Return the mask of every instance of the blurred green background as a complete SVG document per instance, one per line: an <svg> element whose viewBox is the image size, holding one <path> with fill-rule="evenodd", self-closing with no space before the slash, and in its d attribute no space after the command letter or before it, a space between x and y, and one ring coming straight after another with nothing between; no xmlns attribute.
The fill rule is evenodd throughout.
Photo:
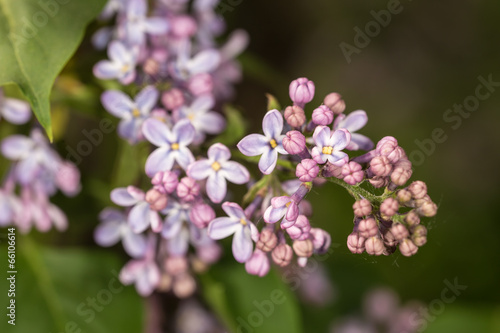
<svg viewBox="0 0 500 333"><path fill-rule="evenodd" d="M428 323L428 332L500 332L500 260L500 226L494 214L498 204L498 169L500 86L454 129L443 118L446 111L475 93L479 75L500 83L500 48L498 44L500 3L495 1L400 1L400 13L391 15L391 22L347 61L339 45L343 42L355 46L355 26L365 31L365 25L375 19L371 13L386 9L390 1L327 1L315 0L292 3L286 0L226 1L233 9L224 13L230 31L241 27L252 37L248 52L241 57L245 73L234 104L245 110L250 132L259 130L262 117L266 111L265 92L273 93L284 106L288 103L288 83L297 77L306 76L316 83L316 97L307 111L319 104L327 93L335 91L343 96L347 105L346 112L364 108L370 120L362 132L376 141L387 135L395 136L409 155L420 149L415 141L429 140L434 129L441 128L447 137L445 142L435 144L434 151L415 167L413 178L426 181L432 199L439 204L438 216L422 221L429 229L428 242L414 257L406 258L397 253L386 258L351 254L344 243L352 228L352 199L340 188L332 184L315 190L308 197L314 204L313 224L331 232L334 251L323 264L334 287L334 299L325 307L313 306L287 293L287 309L270 317L267 321L279 324L274 332L284 332L285 322L290 321L302 332L328 332L334 320L340 316L360 313L363 294L375 286L389 286L399 294L402 301L419 300L425 307L441 297L446 281L456 280L468 288ZM31 318L38 308L75 320L85 332L118 331L117 323L124 320L131 324L119 329L124 332L138 332L145 317L142 302L129 287L88 326L75 311L79 303L106 287L113 275L126 260L119 246L103 250L94 245L92 234L99 210L110 204L108 196L110 188L127 185L135 180L134 172L142 167L143 147L131 149L112 133L81 162L83 192L73 200L58 195L54 201L66 211L70 219L70 227L66 233L32 234L29 239L19 236L20 258L23 286L36 286L33 292L20 291L18 321ZM56 144L62 155L84 138L81 130L97 128L101 117L108 117L96 98L102 88L97 86L88 69L105 53L95 54L87 38L64 73L79 73L82 86L61 79L53 98ZM200 279L210 298L226 298L226 306L243 315L252 310L252 297L259 300L270 294L266 288L278 288L288 293L279 276L273 275L267 280L245 276L243 265L237 265L226 253L222 265ZM49 316L41 316L32 332L57 331ZM1 138L17 129L1 124ZM58 276L45 292L43 286L51 276ZM67 101L63 92L71 90L72 98ZM38 252L37 261L22 259L30 257ZM3 171L6 165L5 160L0 160ZM91 271L85 275L71 273ZM291 313L298 318L286 318ZM3 278L0 287L5 291Z"/></svg>

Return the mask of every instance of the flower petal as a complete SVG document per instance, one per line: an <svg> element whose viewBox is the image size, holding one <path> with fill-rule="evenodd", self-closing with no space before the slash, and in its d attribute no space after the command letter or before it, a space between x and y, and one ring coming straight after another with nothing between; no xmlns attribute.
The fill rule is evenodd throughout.
<svg viewBox="0 0 500 333"><path fill-rule="evenodd" d="M195 129L188 119L183 119L176 123L172 130L173 135L175 138L177 143L181 145L189 145L192 141L194 139L195 133Z"/></svg>
<svg viewBox="0 0 500 333"><path fill-rule="evenodd" d="M149 227L151 223L150 218L150 208L148 202L140 202L132 208L129 214L128 218L128 222L133 232L137 233L141 233Z"/></svg>
<svg viewBox="0 0 500 333"><path fill-rule="evenodd" d="M142 234L138 234L134 233L131 229L126 229L128 230L123 236L123 241L122 239L123 246L126 252L132 257L137 258L142 257L146 254L147 245L146 238Z"/></svg>
<svg viewBox="0 0 500 333"><path fill-rule="evenodd" d="M170 131L166 124L156 119L151 118L144 121L142 128L142 132L147 140L155 145L159 147L164 146L168 146L169 148L172 141L173 136Z"/></svg>
<svg viewBox="0 0 500 333"><path fill-rule="evenodd" d="M170 239L174 237L179 233L183 223L182 215L182 211L179 209L172 209L167 217L166 216L165 222L163 226L162 235L165 239Z"/></svg>
<svg viewBox="0 0 500 333"><path fill-rule="evenodd" d="M269 143L269 139L263 135L259 134L250 134L243 138L237 145L240 152L247 156L254 156L263 154L266 150L272 149Z"/></svg>
<svg viewBox="0 0 500 333"><path fill-rule="evenodd" d="M211 174L208 178L206 186L207 195L213 203L219 203L223 200L226 195L227 189L227 184L225 178L218 172L216 172Z"/></svg>
<svg viewBox="0 0 500 333"><path fill-rule="evenodd" d="M361 134L357 133L351 133L351 140L349 144L346 148L350 150L359 150L359 149L368 151L369 150L373 149L374 145L374 144L371 139Z"/></svg>
<svg viewBox="0 0 500 333"><path fill-rule="evenodd" d="M10 98L5 98L3 104L3 108L0 113L2 113L6 120L14 124L24 124L30 119L31 115L31 111L29 103L21 100Z"/></svg>
<svg viewBox="0 0 500 333"><path fill-rule="evenodd" d="M224 162L220 171L219 172L225 178L229 181L236 184L244 184L248 182L250 178L250 175L248 171L244 166L239 163L231 161Z"/></svg>
<svg viewBox="0 0 500 333"><path fill-rule="evenodd" d="M158 35L163 34L167 32L169 28L169 25L166 19L158 17L152 17L147 19L143 21L145 31L152 35Z"/></svg>
<svg viewBox="0 0 500 333"><path fill-rule="evenodd" d="M102 79L107 79L118 78L122 76L123 75L120 64L115 63L107 60L102 60L95 64L93 68L93 73L97 78Z"/></svg>
<svg viewBox="0 0 500 333"><path fill-rule="evenodd" d="M117 220L110 220L110 221L103 223L97 226L94 232L94 239L97 244L101 246L106 247L111 246L115 244L120 240L121 234L121 223Z"/></svg>
<svg viewBox="0 0 500 333"><path fill-rule="evenodd" d="M196 56L186 62L186 67L192 76L193 75L204 73L209 73L215 70L218 66L220 62L220 55L218 51L210 49L199 52Z"/></svg>
<svg viewBox="0 0 500 333"><path fill-rule="evenodd" d="M41 170L40 164L39 164L35 154L28 157L20 161L17 165L15 170L17 179L21 184L26 185L33 181L38 172Z"/></svg>
<svg viewBox="0 0 500 333"><path fill-rule="evenodd" d="M127 190L127 188L117 188L113 190L112 190L110 194L111 200L116 204L120 206L124 206L126 207L135 205L139 201L131 195Z"/></svg>
<svg viewBox="0 0 500 333"><path fill-rule="evenodd" d="M117 90L106 90L101 96L101 102L106 110L113 115L117 117L127 119L131 118L131 112L134 107L134 103L129 96L122 92Z"/></svg>
<svg viewBox="0 0 500 333"><path fill-rule="evenodd" d="M258 165L261 172L265 174L269 174L273 171L275 167L277 162L278 154L277 150L273 149L272 150L269 146L269 149L263 153L259 161Z"/></svg>
<svg viewBox="0 0 500 333"><path fill-rule="evenodd" d="M119 136L125 139L132 144L136 143L143 138L142 131L143 120L139 118L133 118L129 119L123 120L119 123L118 130Z"/></svg>
<svg viewBox="0 0 500 333"><path fill-rule="evenodd" d="M241 228L241 223L237 220L227 217L220 217L211 221L208 227L208 236L212 239L217 240L225 238L235 233L237 229Z"/></svg>
<svg viewBox="0 0 500 333"><path fill-rule="evenodd" d="M167 244L169 254L172 255L177 256L181 256L185 255L188 249L189 243L189 232L187 228L182 228L179 233L174 237L169 240Z"/></svg>
<svg viewBox="0 0 500 333"><path fill-rule="evenodd" d="M243 263L247 261L251 257L253 249L253 244L250 233L250 227L244 227L242 228L238 228L234 234L232 244L232 249L233 255L238 262Z"/></svg>
<svg viewBox="0 0 500 333"><path fill-rule="evenodd" d="M264 213L263 217L265 222L268 223L275 223L281 219L285 214L287 210L287 207L285 206L278 208L274 208L273 206L269 206Z"/></svg>
<svg viewBox="0 0 500 333"><path fill-rule="evenodd" d="M326 126L317 126L313 134L313 139L316 145L320 148L322 148L329 145L330 138L331 134L330 128Z"/></svg>
<svg viewBox="0 0 500 333"><path fill-rule="evenodd" d="M246 216L243 209L242 210L241 206L236 203L232 202L225 202L222 204L222 208L226 213L226 214L234 220L236 220L240 221L241 219L245 219L246 221Z"/></svg>
<svg viewBox="0 0 500 333"><path fill-rule="evenodd" d="M157 101L159 96L159 92L155 87L150 85L141 90L137 96L135 97L135 101L139 110L140 110L143 115L148 115L155 105Z"/></svg>
<svg viewBox="0 0 500 333"><path fill-rule="evenodd" d="M270 139L274 139L281 135L283 128L283 116L278 110L274 109L267 112L263 119L262 125L263 131L266 137Z"/></svg>
<svg viewBox="0 0 500 333"><path fill-rule="evenodd" d="M229 149L224 145L220 143L216 143L211 146L208 150L207 155L210 160L215 161L221 162L229 160L231 156L231 153Z"/></svg>
<svg viewBox="0 0 500 333"><path fill-rule="evenodd" d="M197 113L199 113L199 111L204 111L209 110L213 107L215 103L214 98L211 94L205 94L198 97L191 103L190 108L191 109Z"/></svg>
<svg viewBox="0 0 500 333"><path fill-rule="evenodd" d="M351 132L353 132L357 131L366 125L368 118L366 112L363 110L356 110L347 115L343 121L342 121L338 124L338 128L344 128Z"/></svg>
<svg viewBox="0 0 500 333"><path fill-rule="evenodd" d="M146 174L150 177L153 177L157 172L162 171L168 171L172 169L174 163L175 157L169 147L162 147L158 148L150 154L146 162L145 169Z"/></svg>
<svg viewBox="0 0 500 333"><path fill-rule="evenodd" d="M351 137L351 136L350 132L345 129L337 129L332 135L330 140L331 146L335 148L334 149L338 151L343 149L349 144Z"/></svg>
<svg viewBox="0 0 500 333"><path fill-rule="evenodd" d="M30 138L22 135L13 135L6 138L2 141L1 148L2 154L7 158L13 160L23 159L29 156L31 152L35 145L34 141Z"/></svg>
<svg viewBox="0 0 500 333"><path fill-rule="evenodd" d="M178 151L174 151L173 153L175 153L173 155L178 164L185 170L187 169L189 165L195 161L195 160L193 155L189 149L185 147L180 147Z"/></svg>
<svg viewBox="0 0 500 333"><path fill-rule="evenodd" d="M210 111L197 117L197 122L198 128L204 132L210 134L217 134L223 131L226 125L226 122L223 116L218 113L213 111Z"/></svg>
<svg viewBox="0 0 500 333"><path fill-rule="evenodd" d="M187 175L191 178L196 179L194 180L199 180L207 178L211 174L215 172L215 171L212 167L212 162L211 162L207 159L201 159L203 160L196 161L190 164L187 170Z"/></svg>

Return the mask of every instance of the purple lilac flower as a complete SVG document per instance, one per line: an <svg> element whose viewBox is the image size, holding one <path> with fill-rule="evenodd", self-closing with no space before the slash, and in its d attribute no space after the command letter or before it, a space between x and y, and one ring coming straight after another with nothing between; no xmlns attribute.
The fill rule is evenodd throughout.
<svg viewBox="0 0 500 333"><path fill-rule="evenodd" d="M348 130L351 134L351 140L345 149L352 150L369 150L373 149L374 145L372 141L367 137L361 134L355 132L365 126L368 120L368 118L365 111L361 110L356 110L347 115L343 114L339 114L335 120L333 125L333 129L336 130L343 128Z"/></svg>
<svg viewBox="0 0 500 333"><path fill-rule="evenodd" d="M31 117L31 111L29 103L18 99L10 98L3 97L3 93L0 89L0 120L2 116L8 121L14 124L23 124L27 122Z"/></svg>
<svg viewBox="0 0 500 333"><path fill-rule="evenodd" d="M101 224L94 230L94 238L97 244L104 247L108 247L114 245L122 240L125 251L132 257L136 258L144 256L146 249L146 239L142 234L138 234L132 231L129 224L128 224L126 215L114 208L106 208L100 213L99 218L101 220Z"/></svg>
<svg viewBox="0 0 500 333"><path fill-rule="evenodd" d="M99 19L104 20L106 20L112 17L115 13L119 13L123 11L125 9L125 5L127 0L108 0L108 1L104 8L99 16Z"/></svg>
<svg viewBox="0 0 500 333"><path fill-rule="evenodd" d="M281 134L283 127L283 118L281 114L278 110L274 109L267 112L263 119L263 123L262 124L264 135L258 134L251 134L243 138L237 145L238 149L246 156L254 156L261 155L258 166L262 173L269 174L273 171L276 165L278 157L278 153L284 154L288 154L284 148L283 149L282 141L285 135Z"/></svg>
<svg viewBox="0 0 500 333"><path fill-rule="evenodd" d="M189 215L192 205L191 203L183 202L179 202L171 198L166 208L161 212L167 215L162 230L162 237L168 240L167 246L168 252L172 255L185 255L188 249L189 241L194 242L201 237L200 231L190 220Z"/></svg>
<svg viewBox="0 0 500 333"><path fill-rule="evenodd" d="M194 157L191 152L187 147L192 141L195 135L195 129L188 120L182 120L176 123L171 131L164 123L154 119L147 119L143 125L143 133L147 140L159 147L149 156L146 162L146 173L149 177L153 177L159 171L170 171L176 161L184 170L194 161Z"/></svg>
<svg viewBox="0 0 500 333"><path fill-rule="evenodd" d="M149 204L146 200L144 192L133 186L129 186L126 188L120 188L114 189L111 193L111 199L115 204L126 207L132 207L128 216L128 222L133 232L140 233L147 229L150 225L154 232L159 232L162 227L161 219L157 211L151 209Z"/></svg>
<svg viewBox="0 0 500 333"><path fill-rule="evenodd" d="M208 159L203 159L195 162L190 165L186 173L192 178L198 180L208 178L206 186L207 194L213 203L220 203L226 195L227 187L226 180L236 184L243 184L248 182L250 178L249 173L245 167L238 163L230 160L231 154L229 149L222 144L216 143L209 148L207 155L208 155Z"/></svg>
<svg viewBox="0 0 500 333"><path fill-rule="evenodd" d="M281 196L271 199L271 206L268 207L264 213L263 218L266 223L275 223L282 219L281 227L285 229L292 226L295 222L299 214L298 204L288 196Z"/></svg>
<svg viewBox="0 0 500 333"><path fill-rule="evenodd" d="M124 29L126 33L126 38L129 44L136 45L143 45L145 41L145 34L147 33L153 35L160 35L166 33L169 27L167 20L159 17L146 18L147 10L147 4L146 0L128 0L126 11L126 18L124 22Z"/></svg>
<svg viewBox="0 0 500 333"><path fill-rule="evenodd" d="M118 79L122 84L127 85L131 83L135 79L136 75L137 54L138 52L136 48L132 47L126 47L121 41L113 41L109 44L108 51L108 55L111 60L101 60L93 67L93 72L96 77L102 79Z"/></svg>
<svg viewBox="0 0 500 333"><path fill-rule="evenodd" d="M312 150L312 158L319 164L323 164L327 162L337 165L344 165L348 160L348 155L340 150L344 149L349 144L351 135L348 130L342 129L336 130L332 134L330 128L323 126L317 126L313 134L313 138L316 145Z"/></svg>
<svg viewBox="0 0 500 333"><path fill-rule="evenodd" d="M177 59L175 63L171 63L169 68L171 74L174 78L182 81L186 81L197 74L213 72L220 64L221 59L219 51L212 49L207 49L199 52L191 58L191 45L189 41L187 41L181 45Z"/></svg>
<svg viewBox="0 0 500 333"><path fill-rule="evenodd" d="M220 217L215 219L209 224L208 231L208 236L215 240L222 239L234 234L232 245L232 250L234 257L238 262L243 263L250 259L252 255L253 241L258 242L258 231L252 222L248 220L242 208L238 204L230 202L223 202L222 207L228 216L229 217Z"/></svg>
<svg viewBox="0 0 500 333"><path fill-rule="evenodd" d="M3 189L0 189L0 227L4 227L13 223L17 218L21 210L21 204L18 198L13 194Z"/></svg>
<svg viewBox="0 0 500 333"><path fill-rule="evenodd" d="M119 125L118 131L121 137L125 138L131 143L135 143L143 139L142 130L142 125L144 121L150 117L151 110L153 109L157 102L159 95L158 90L152 86L147 86L138 93L134 100L122 92L117 90L109 90L104 92L101 97L101 101L105 109L113 115L122 119Z"/></svg>
<svg viewBox="0 0 500 333"><path fill-rule="evenodd" d="M205 133L210 134L218 134L224 130L226 123L223 116L216 112L211 110L215 103L214 98L210 95L203 95L198 97L188 106L184 105L174 111L177 119L189 119L196 131L195 137L193 141L194 144L201 144L205 138Z"/></svg>

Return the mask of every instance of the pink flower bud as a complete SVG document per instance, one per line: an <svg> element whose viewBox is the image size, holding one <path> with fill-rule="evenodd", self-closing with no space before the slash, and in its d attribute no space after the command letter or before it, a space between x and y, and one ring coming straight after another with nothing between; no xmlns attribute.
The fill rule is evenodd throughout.
<svg viewBox="0 0 500 333"><path fill-rule="evenodd" d="M190 78L187 84L188 88L188 89L193 95L198 96L211 93L213 90L213 79L211 75L207 73L202 73L194 76Z"/></svg>
<svg viewBox="0 0 500 333"><path fill-rule="evenodd" d="M162 193L166 193L170 194L175 191L179 182L178 177L174 172L168 171L161 171L156 173L152 179L151 183L153 184L155 189Z"/></svg>
<svg viewBox="0 0 500 333"><path fill-rule="evenodd" d="M427 187L425 183L421 181L413 181L408 187L408 191L410 192L414 199L420 199L424 198L427 193Z"/></svg>
<svg viewBox="0 0 500 333"><path fill-rule="evenodd" d="M393 234L392 235L391 229L388 229L384 231L383 236L383 240L385 245L389 247L393 247L393 246L397 245L397 241Z"/></svg>
<svg viewBox="0 0 500 333"><path fill-rule="evenodd" d="M329 233L322 229L318 228L311 228L309 232L312 238L314 252L318 254L322 254L326 253L329 249L331 244L331 237Z"/></svg>
<svg viewBox="0 0 500 333"><path fill-rule="evenodd" d="M400 241L408 237L409 235L408 229L403 225L399 223L394 223L391 228L391 232L396 240Z"/></svg>
<svg viewBox="0 0 500 333"><path fill-rule="evenodd" d="M343 180L347 183L351 185L354 185L359 183L363 180L364 176L364 173L360 164L356 162L351 161L351 162L344 164L342 168L342 172Z"/></svg>
<svg viewBox="0 0 500 333"><path fill-rule="evenodd" d="M314 250L312 241L309 239L305 239L307 240L295 240L293 243L293 249L297 256L302 257L309 257L313 254L313 250Z"/></svg>
<svg viewBox="0 0 500 333"><path fill-rule="evenodd" d="M80 173L77 167L73 163L69 162L63 162L58 165L58 169L56 174L55 181L58 188L66 195L71 197L77 194L80 190Z"/></svg>
<svg viewBox="0 0 500 333"><path fill-rule="evenodd" d="M207 227L210 222L215 219L216 215L212 207L207 204L203 203L198 203L193 206L189 212L189 217L192 223L197 227L201 229Z"/></svg>
<svg viewBox="0 0 500 333"><path fill-rule="evenodd" d="M149 204L151 209L155 211L160 211L164 209L167 205L168 200L167 196L154 188L151 188L146 194L145 199Z"/></svg>
<svg viewBox="0 0 500 333"><path fill-rule="evenodd" d="M355 254L359 254L364 252L365 248L365 238L360 236L357 232L352 232L347 238L347 245L350 251Z"/></svg>
<svg viewBox="0 0 500 333"><path fill-rule="evenodd" d="M412 197L411 193L408 190L404 189L397 192L397 197L398 201L402 204L406 203L410 201Z"/></svg>
<svg viewBox="0 0 500 333"><path fill-rule="evenodd" d="M327 126L332 123L334 115L333 111L327 106L325 105L321 105L313 111L312 116L312 120L315 125L320 125Z"/></svg>
<svg viewBox="0 0 500 333"><path fill-rule="evenodd" d="M299 215L294 225L286 229L287 233L289 234L291 239L296 240L304 240L308 238L309 236L309 232L311 228L309 221L305 215Z"/></svg>
<svg viewBox="0 0 500 333"><path fill-rule="evenodd" d="M281 244L280 244L274 248L271 255L274 262L281 267L284 267L289 265L292 259L293 255L293 251L291 247L287 244L283 243Z"/></svg>
<svg viewBox="0 0 500 333"><path fill-rule="evenodd" d="M173 291L176 296L180 298L186 298L192 295L196 289L196 282L190 274L186 273L178 276L174 279L173 287Z"/></svg>
<svg viewBox="0 0 500 333"><path fill-rule="evenodd" d="M380 212L384 215L389 217L394 215L398 212L399 208L399 204L397 200L393 198L386 198L382 203L380 207Z"/></svg>
<svg viewBox="0 0 500 333"><path fill-rule="evenodd" d="M382 147L387 144L389 145L384 148L387 149L390 147L392 147L391 151L396 147L398 146L398 140L391 136L387 136L385 137L384 137L380 140L379 141L376 146L376 152L381 155L385 155L386 154L382 154Z"/></svg>
<svg viewBox="0 0 500 333"><path fill-rule="evenodd" d="M408 212L405 218L405 220L408 224L410 226L414 226L419 224L420 222L420 218L416 212L415 210L412 210Z"/></svg>
<svg viewBox="0 0 500 333"><path fill-rule="evenodd" d="M196 33L197 27L196 21L192 17L185 15L177 15L170 18L169 23L170 21L170 33L175 37L184 39L192 36Z"/></svg>
<svg viewBox="0 0 500 333"><path fill-rule="evenodd" d="M334 177L340 179L344 178L343 177L342 172L342 166L337 166L328 162L327 163L323 169L323 171L322 175L327 178L330 177Z"/></svg>
<svg viewBox="0 0 500 333"><path fill-rule="evenodd" d="M177 187L177 196L181 199L187 201L193 201L199 195L200 191L200 187L198 183L193 179L189 177L185 177L180 180L180 181Z"/></svg>
<svg viewBox="0 0 500 333"><path fill-rule="evenodd" d="M387 178L383 177L376 176L370 179L369 180L370 184L376 188L380 188L385 186L389 183L388 182Z"/></svg>
<svg viewBox="0 0 500 333"><path fill-rule="evenodd" d="M333 113L337 115L343 113L345 109L345 103L340 94L336 93L330 93L325 97L323 102Z"/></svg>
<svg viewBox="0 0 500 333"><path fill-rule="evenodd" d="M370 319L371 319L378 323L390 323L394 316L399 310L399 303L398 296L392 289L386 288L377 288L377 289L370 291L368 295L364 298L364 309Z"/></svg>
<svg viewBox="0 0 500 333"><path fill-rule="evenodd" d="M355 216L360 217L366 216L371 214L372 211L372 207L370 201L366 199L362 199L358 201L357 201L353 204L353 208Z"/></svg>
<svg viewBox="0 0 500 333"><path fill-rule="evenodd" d="M201 262L207 264L212 264L218 261L220 258L222 254L222 250L219 244L215 242L210 242L210 243L199 246L196 249L196 253Z"/></svg>
<svg viewBox="0 0 500 333"><path fill-rule="evenodd" d="M401 168L405 170L410 171L412 170L412 165L411 161L410 161L406 158L401 158L394 164L394 168Z"/></svg>
<svg viewBox="0 0 500 333"><path fill-rule="evenodd" d="M187 272L189 266L188 263L187 258L184 256L169 256L165 261L165 270L169 275L173 276L178 275L182 273Z"/></svg>
<svg viewBox="0 0 500 333"><path fill-rule="evenodd" d="M315 161L311 159L304 159L297 165L296 170L296 175L299 179L300 181L305 182L309 182L316 178L319 172L319 167Z"/></svg>
<svg viewBox="0 0 500 333"><path fill-rule="evenodd" d="M292 101L298 105L301 106L309 102L313 99L315 91L315 86L313 82L304 77L292 81L289 87L289 95Z"/></svg>
<svg viewBox="0 0 500 333"><path fill-rule="evenodd" d="M359 223L357 227L358 232L361 237L367 238L378 235L378 227L376 222L374 218L370 217L366 219L362 219Z"/></svg>
<svg viewBox="0 0 500 333"><path fill-rule="evenodd" d="M419 225L412 229L411 241L412 240L413 241L415 245L419 247L424 245L426 243L427 239L427 230L424 225Z"/></svg>
<svg viewBox="0 0 500 333"><path fill-rule="evenodd" d="M422 216L429 217L435 216L437 212L437 206L434 202L430 201L425 201L421 206L417 208L417 213Z"/></svg>
<svg viewBox="0 0 500 333"><path fill-rule="evenodd" d="M144 61L143 68L144 72L149 75L152 76L154 76L159 73L159 71L160 67L158 62L154 59L152 58L148 58Z"/></svg>
<svg viewBox="0 0 500 333"><path fill-rule="evenodd" d="M366 252L370 255L378 255L376 256L383 254L385 247L383 241L379 238L374 236L367 239L366 238L365 244Z"/></svg>
<svg viewBox="0 0 500 333"><path fill-rule="evenodd" d="M247 273L261 277L265 276L269 272L270 266L270 262L268 257L266 253L258 249L256 249L250 258L245 264L245 268Z"/></svg>
<svg viewBox="0 0 500 333"><path fill-rule="evenodd" d="M409 239L404 239L404 240L400 242L399 247L401 254L408 257L413 255L417 253L418 249L418 247Z"/></svg>
<svg viewBox="0 0 500 333"><path fill-rule="evenodd" d="M283 139L282 143L285 150L290 154L297 154L301 153L305 148L306 150L306 145L305 136L301 133L295 130L286 133L286 135Z"/></svg>
<svg viewBox="0 0 500 333"><path fill-rule="evenodd" d="M386 156L378 156L373 158L370 162L370 170L374 175L382 177L388 176L391 172L393 167L389 160Z"/></svg>
<svg viewBox="0 0 500 333"><path fill-rule="evenodd" d="M395 184L399 186L401 186L405 184L410 178L412 174L412 170L406 170L402 168L396 166L391 174L391 181Z"/></svg>
<svg viewBox="0 0 500 333"><path fill-rule="evenodd" d="M165 92L162 96L162 102L166 109L171 110L178 108L184 104L185 102L184 96L181 90L177 88L173 88Z"/></svg>
<svg viewBox="0 0 500 333"><path fill-rule="evenodd" d="M256 247L261 250L265 252L269 252L273 250L276 246L278 242L278 239L272 228L265 228L261 231L258 242L256 243Z"/></svg>
<svg viewBox="0 0 500 333"><path fill-rule="evenodd" d="M306 119L304 111L300 106L296 105L292 106L287 106L284 112L284 117L287 122L291 127L296 128L300 127L305 123Z"/></svg>

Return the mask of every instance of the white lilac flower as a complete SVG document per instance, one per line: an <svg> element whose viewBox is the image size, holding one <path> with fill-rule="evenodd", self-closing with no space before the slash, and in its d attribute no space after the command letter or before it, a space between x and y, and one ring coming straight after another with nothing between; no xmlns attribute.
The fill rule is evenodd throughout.
<svg viewBox="0 0 500 333"><path fill-rule="evenodd" d="M238 262L243 263L247 261L252 256L253 246L253 242L258 241L258 230L252 222L248 220L242 208L238 204L230 202L223 202L222 207L228 216L229 217L219 217L210 222L208 229L208 234L212 239L217 240L222 239L234 234L232 244L232 250L234 257Z"/></svg>
<svg viewBox="0 0 500 333"><path fill-rule="evenodd" d="M105 109L113 115L122 119L119 125L118 130L119 135L131 143L135 143L143 139L142 130L142 125L144 121L150 117L152 109L154 108L158 100L159 94L157 89L152 86L147 86L139 92L133 100L128 96L122 92L117 90L109 90L104 92L101 97L101 101Z"/></svg>
<svg viewBox="0 0 500 333"><path fill-rule="evenodd" d="M190 106L184 105L177 109L175 111L176 118L183 119L189 119L196 131L195 137L193 141L194 144L199 144L203 142L205 138L205 133L210 134L218 134L224 130L226 123L223 116L216 112L211 110L215 103L214 98L210 95L201 95L194 100Z"/></svg>
<svg viewBox="0 0 500 333"><path fill-rule="evenodd" d="M182 120L176 123L171 131L163 122L153 119L147 119L143 125L143 133L148 141L159 147L154 152L150 154L146 162L145 170L148 176L153 177L158 171L170 171L176 161L185 171L195 158L187 146L193 141L195 134L195 129L188 120Z"/></svg>
<svg viewBox="0 0 500 333"><path fill-rule="evenodd" d="M126 85L131 83L135 79L136 75L137 54L138 52L136 48L132 47L126 47L122 42L114 40L108 45L108 55L111 60L101 60L93 67L93 72L96 77L102 79L118 79L121 83Z"/></svg>
<svg viewBox="0 0 500 333"><path fill-rule="evenodd" d="M31 111L29 103L18 99L4 97L2 92L0 89L0 119L3 117L8 121L13 124L23 124L27 122L31 117Z"/></svg>
<svg viewBox="0 0 500 333"><path fill-rule="evenodd" d="M288 154L284 148L283 149L282 141L285 135L281 134L283 127L283 118L281 114L278 110L274 109L267 112L263 119L262 126L264 135L258 134L251 134L243 138L237 145L238 149L246 156L254 156L261 155L258 165L262 173L269 174L273 171L276 165L278 157L278 153L284 154Z"/></svg>
<svg viewBox="0 0 500 333"><path fill-rule="evenodd" d="M370 138L358 133L354 133L366 125L368 118L366 112L362 110L356 110L347 115L343 114L339 114L335 120L333 125L333 129L336 130L343 128L348 130L351 135L351 140L345 149L352 150L369 150L373 149L374 145Z"/></svg>
<svg viewBox="0 0 500 333"><path fill-rule="evenodd" d="M168 22L165 18L157 17L146 17L147 11L147 0L129 0L126 9L126 16L123 23L126 34L126 38L129 44L134 45L143 45L145 42L145 34L158 35L165 34L168 30L169 26Z"/></svg>
<svg viewBox="0 0 500 333"><path fill-rule="evenodd" d="M213 72L219 65L221 61L221 57L219 51L212 49L206 49L199 52L192 56L191 55L191 45L189 41L186 41L179 47L177 60L173 63L170 64L169 69L171 74L174 78L182 81L186 81L197 74Z"/></svg>
<svg viewBox="0 0 500 333"><path fill-rule="evenodd" d="M207 196L215 203L220 203L226 195L227 187L226 180L236 184L243 184L248 182L250 178L249 173L245 167L238 163L230 160L231 154L229 149L222 144L217 143L208 148L208 159L204 159L194 162L188 167L187 174L192 178L198 180L208 178L206 186Z"/></svg>
<svg viewBox="0 0 500 333"><path fill-rule="evenodd" d="M125 251L132 257L136 258L144 256L146 249L146 239L144 235L133 232L129 224L128 224L126 215L114 208L106 208L100 213L99 218L101 222L95 230L94 233L94 238L97 244L104 247L108 247L117 244L121 239Z"/></svg>
<svg viewBox="0 0 500 333"><path fill-rule="evenodd" d="M111 200L116 204L125 207L132 207L128 216L128 222L133 232L140 233L147 229L150 225L154 232L159 232L162 227L161 219L157 211L151 209L150 205L146 200L146 196L144 192L133 186L129 186L126 188L120 188L114 189L111 193Z"/></svg>
<svg viewBox="0 0 500 333"><path fill-rule="evenodd" d="M329 162L336 165L341 166L348 161L348 155L340 150L344 149L349 144L351 135L348 130L342 129L337 130L332 133L329 127L323 126L317 126L313 134L313 139L316 145L312 150L312 156L315 162L322 164Z"/></svg>

